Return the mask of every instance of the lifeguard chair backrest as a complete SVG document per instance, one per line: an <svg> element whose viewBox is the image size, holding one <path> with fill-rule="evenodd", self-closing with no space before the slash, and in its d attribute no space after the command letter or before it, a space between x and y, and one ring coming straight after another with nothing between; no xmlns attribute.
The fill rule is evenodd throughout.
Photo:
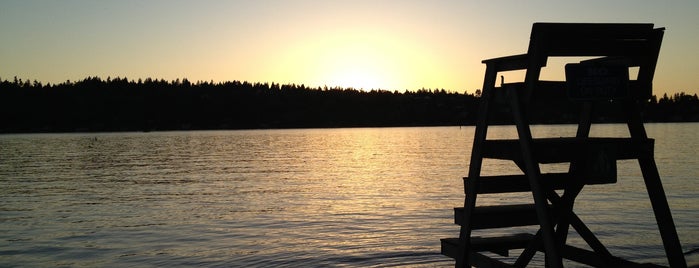
<svg viewBox="0 0 699 268"><path fill-rule="evenodd" d="M646 99L652 96L652 82L663 35L664 28L653 28L653 24L647 23L535 23L532 28L528 52L531 60L534 68L540 68L546 65L548 57L603 57L592 61L626 65L630 67L639 67L637 80L629 83L630 90L633 97ZM529 79L539 79L533 77Z"/></svg>

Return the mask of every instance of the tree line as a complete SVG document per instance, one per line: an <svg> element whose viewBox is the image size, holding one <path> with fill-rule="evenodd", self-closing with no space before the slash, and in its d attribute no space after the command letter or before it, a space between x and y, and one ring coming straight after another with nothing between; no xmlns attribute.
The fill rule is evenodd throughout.
<svg viewBox="0 0 699 268"><path fill-rule="evenodd" d="M15 78L11 81L0 79L0 133L27 132L75 132L229 129L351 127L428 126L471 125L475 123L480 95L479 91L473 94L453 92L442 89L422 89L415 91L362 90L336 87L308 87L302 84L254 83L243 81L227 81L223 82L203 81L192 82L187 79L166 80L149 78L141 79L87 77L80 81L49 84ZM654 97L644 105L644 117L646 121L660 122L699 121L699 98L695 95L679 93L670 96ZM531 121L535 123L573 123L577 121L577 106L566 103L560 103L551 108L559 109L554 116L544 112L531 114ZM493 120L504 123L508 121L506 113L495 114ZM599 116L595 120L613 122L620 118ZM612 109L613 105L603 106L601 111Z"/></svg>

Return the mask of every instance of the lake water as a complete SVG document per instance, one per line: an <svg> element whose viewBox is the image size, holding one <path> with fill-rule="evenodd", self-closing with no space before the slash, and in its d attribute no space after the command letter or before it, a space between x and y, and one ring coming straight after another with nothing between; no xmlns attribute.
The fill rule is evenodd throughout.
<svg viewBox="0 0 699 268"><path fill-rule="evenodd" d="M0 135L0 267L45 267L49 266L92 267L132 267L220 266L227 267L453 267L453 260L439 254L441 238L458 236L458 226L453 224L453 207L464 205L462 177L467 175L474 127L434 127L430 128L377 128L120 133L44 134ZM612 185L586 187L575 206L578 214L616 255L643 262L667 263L637 162L622 160L619 164L619 182ZM699 157L699 124L647 124L648 135L656 139L656 158L684 251L699 249ZM573 126L534 126L534 135L552 137L574 135ZM486 160L483 174L511 173L517 169L510 162ZM594 125L592 132L598 136L627 136L624 125ZM499 203L531 198L526 195L498 196L480 195L478 204ZM516 136L512 127L491 127L489 135L499 138ZM686 254L689 263L699 262L699 253ZM581 245L581 241L571 234L571 243ZM543 167L554 171L562 166Z"/></svg>

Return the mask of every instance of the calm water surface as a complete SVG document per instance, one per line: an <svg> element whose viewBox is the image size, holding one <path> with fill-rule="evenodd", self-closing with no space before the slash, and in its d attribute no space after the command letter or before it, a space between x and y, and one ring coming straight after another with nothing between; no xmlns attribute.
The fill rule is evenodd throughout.
<svg viewBox="0 0 699 268"><path fill-rule="evenodd" d="M458 236L458 226L452 224L452 208L463 203L462 177L467 174L474 128L445 127L441 128L389 128L128 133L0 135L0 266L143 267L179 266L268 267L390 267L397 266L442 267L453 266L453 261L439 254L439 238ZM636 161L619 162L619 183L612 185L586 187L576 205L576 211L613 253L638 261L665 263L663 250ZM699 189L696 152L699 147L699 124L648 124L649 136L656 138L656 158L683 247L687 251L699 248ZM572 126L536 126L534 135L552 137L573 135L575 130ZM502 174L517 171L512 163L501 161L485 161L484 174ZM593 134L608 136L627 136L626 128L620 125L593 126ZM489 196L479 196L479 204L500 203L531 199L525 195ZM495 138L515 137L514 128L493 126L488 133ZM691 263L699 261L699 253L691 253L686 256ZM545 166L546 171L566 168L559 166ZM572 234L571 243L583 243Z"/></svg>

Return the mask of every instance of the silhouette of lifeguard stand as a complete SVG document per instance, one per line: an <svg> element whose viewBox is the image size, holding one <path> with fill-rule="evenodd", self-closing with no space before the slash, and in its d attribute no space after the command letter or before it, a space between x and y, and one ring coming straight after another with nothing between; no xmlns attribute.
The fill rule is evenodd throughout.
<svg viewBox="0 0 699 268"><path fill-rule="evenodd" d="M456 259L456 267L484 266L505 267L527 266L537 251L544 252L546 265L552 267L561 267L565 259L596 267L612 267L641 265L613 255L573 211L574 201L585 185L616 183L616 160L638 159L670 267L686 267L686 263L654 159L653 152L654 140L647 137L641 118L639 106L651 97L653 76L665 28L654 28L653 24L561 23L534 23L527 54L484 60L486 69L468 176L464 178L465 200L463 208L455 208L455 222L461 226L459 238L442 239L442 254ZM550 138L532 138L528 114L560 102L569 102L581 106L576 137ZM600 104L620 106L630 133L629 138L590 137L593 107ZM503 107L510 112L518 134L518 140L487 139L487 130L493 114ZM583 61L566 65L566 81L539 81L540 73L550 57L587 57ZM530 204L509 204L493 206L477 206L477 195L482 194L499 194L512 192L531 192L534 201ZM517 175L480 176L483 158L512 160L524 174ZM472 236L472 230L524 226L539 225L538 232L491 237ZM498 72L525 70L524 82L496 85ZM542 173L538 165L547 163L571 163L567 173ZM569 227L574 228L590 248L586 249L566 244ZM507 263L487 252L506 256L511 249L523 249L514 263ZM629 79L630 67L638 67L637 79Z"/></svg>

